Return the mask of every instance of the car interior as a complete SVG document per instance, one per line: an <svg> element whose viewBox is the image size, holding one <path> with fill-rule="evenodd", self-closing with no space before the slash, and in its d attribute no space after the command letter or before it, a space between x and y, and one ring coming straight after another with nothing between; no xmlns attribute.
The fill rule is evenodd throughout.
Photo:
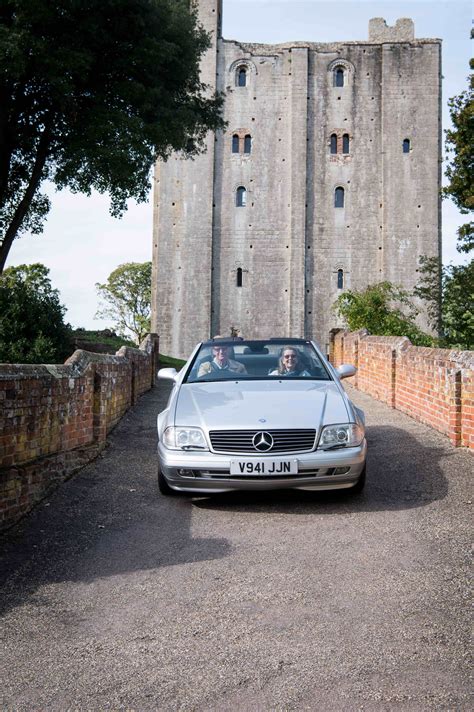
<svg viewBox="0 0 474 712"><path fill-rule="evenodd" d="M246 368L246 374L238 374L239 378L267 378L271 372L278 368L279 360L285 344L263 344L256 342L249 344L244 343L237 344L224 344L229 347L228 358L242 365ZM308 372L311 376L301 376L322 380L329 380L330 376L319 359L317 354L312 347L304 345L290 345L298 353L300 369ZM234 380L235 375L228 371L220 373L214 371L200 377L198 376L201 365L205 363L209 363L213 360L212 345L205 344L197 356L190 372L186 380L189 382L220 379L221 378Z"/></svg>

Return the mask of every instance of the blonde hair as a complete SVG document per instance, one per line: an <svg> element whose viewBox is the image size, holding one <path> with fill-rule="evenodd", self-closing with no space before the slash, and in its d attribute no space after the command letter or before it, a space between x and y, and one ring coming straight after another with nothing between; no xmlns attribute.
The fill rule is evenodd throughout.
<svg viewBox="0 0 474 712"><path fill-rule="evenodd" d="M282 348L280 353L280 357L278 363L278 374L284 374L287 370L284 364L284 352L288 350L293 352L296 356L296 362L295 366L301 369L301 363L302 365L301 357L300 353L298 349L291 345L287 345ZM297 368L294 369L297 370Z"/></svg>

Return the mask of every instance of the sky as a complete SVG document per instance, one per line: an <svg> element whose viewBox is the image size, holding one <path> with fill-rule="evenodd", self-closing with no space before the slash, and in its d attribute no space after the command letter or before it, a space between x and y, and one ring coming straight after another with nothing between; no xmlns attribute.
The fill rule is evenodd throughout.
<svg viewBox="0 0 474 712"><path fill-rule="evenodd" d="M368 20L374 17L384 17L390 26L400 17L411 17L415 22L415 38L441 38L443 42L443 129L450 127L447 99L466 89L471 49L469 38L472 20L471 3L464 0L417 0L406 2L391 0L232 0L224 0L223 15L223 37L247 42L278 43L289 41L325 42L368 39ZM59 290L61 301L67 308L65 319L74 327L97 329L113 326L109 321L94 318L99 304L95 284L105 282L109 274L120 264L127 262L144 262L152 259L152 200L140 205L130 202L128 211L120 221L109 216L109 201L106 195L93 194L89 197L64 191L56 192L53 186L48 192L53 203L42 235L26 235L14 242L6 266L39 262L49 267L52 285ZM443 263L466 261L455 249L457 227L466 221L451 202L444 200L443 205Z"/></svg>

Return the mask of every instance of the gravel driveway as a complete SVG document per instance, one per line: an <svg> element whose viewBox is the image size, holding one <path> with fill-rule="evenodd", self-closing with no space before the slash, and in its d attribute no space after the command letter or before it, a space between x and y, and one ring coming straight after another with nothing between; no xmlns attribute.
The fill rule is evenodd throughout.
<svg viewBox="0 0 474 712"><path fill-rule="evenodd" d="M155 418L166 394L162 386L145 395L113 432L104 455L68 482L2 539L1 633L0 700L2 710L208 710L212 711L355 710L469 710L469 632L468 617L471 490L473 459L469 452L454 449L443 436L355 390L352 398L367 412L369 450L368 486L358 499L343 494L282 492L165 499L156 493Z"/></svg>

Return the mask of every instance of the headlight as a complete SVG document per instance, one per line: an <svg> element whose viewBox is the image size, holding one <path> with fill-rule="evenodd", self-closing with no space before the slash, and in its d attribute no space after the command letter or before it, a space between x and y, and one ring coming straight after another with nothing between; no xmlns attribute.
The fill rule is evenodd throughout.
<svg viewBox="0 0 474 712"><path fill-rule="evenodd" d="M183 427L170 426L164 431L163 438L163 443L168 449L185 450L209 450L203 433L200 428L188 427L189 428Z"/></svg>
<svg viewBox="0 0 474 712"><path fill-rule="evenodd" d="M364 437L364 430L359 424L341 424L339 425L333 425L325 426L322 430L318 445L318 449L333 449L341 447L354 447L360 445Z"/></svg>

